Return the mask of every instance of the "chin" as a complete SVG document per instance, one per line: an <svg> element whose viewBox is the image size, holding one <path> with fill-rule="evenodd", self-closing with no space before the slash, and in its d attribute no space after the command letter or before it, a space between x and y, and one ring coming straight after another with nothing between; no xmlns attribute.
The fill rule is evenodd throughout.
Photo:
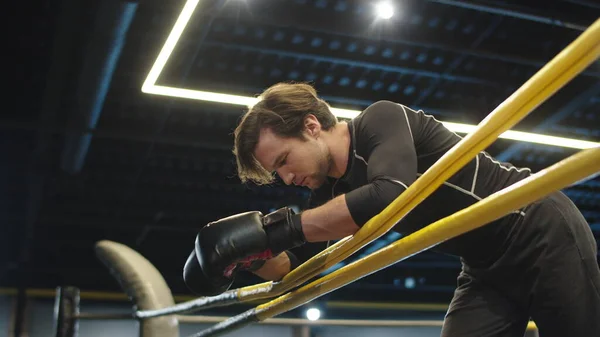
<svg viewBox="0 0 600 337"><path fill-rule="evenodd" d="M323 185L324 181L325 180L318 179L320 180L315 179L311 179L306 186L307 187L312 190L318 189L319 188Z"/></svg>

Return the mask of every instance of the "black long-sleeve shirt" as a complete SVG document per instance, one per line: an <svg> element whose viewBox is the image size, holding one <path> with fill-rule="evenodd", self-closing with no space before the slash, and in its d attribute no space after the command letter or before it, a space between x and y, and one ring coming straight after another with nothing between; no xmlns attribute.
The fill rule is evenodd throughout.
<svg viewBox="0 0 600 337"><path fill-rule="evenodd" d="M400 104L388 101L380 101L371 105L348 123L351 140L346 173L339 179L329 179L326 184L314 191L310 201L310 208L318 206L345 192L347 206L355 222L360 226L364 225L369 219L378 214L461 139L433 117L421 111L416 111ZM407 235L471 205L480 200L530 175L530 169L518 168L508 163L500 163L484 151L479 154L416 207L394 227L394 231ZM512 220L525 214L521 209L490 224L443 243L433 249L441 252L459 256L469 263L482 264L493 258L502 248L511 229Z"/></svg>

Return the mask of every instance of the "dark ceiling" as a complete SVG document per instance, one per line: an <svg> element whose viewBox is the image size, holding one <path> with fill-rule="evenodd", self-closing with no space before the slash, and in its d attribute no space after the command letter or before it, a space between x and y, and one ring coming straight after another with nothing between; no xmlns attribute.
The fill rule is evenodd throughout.
<svg viewBox="0 0 600 337"><path fill-rule="evenodd" d="M242 186L235 176L232 153L232 132L244 107L141 93L141 86L185 2L181 1L61 1L15 2L8 55L12 60L4 64L10 89L0 121L0 143L5 159L0 163L3 185L0 285L51 288L66 283L90 290L118 290L117 284L94 256L93 244L103 238L125 243L143 254L156 265L176 294L189 294L181 281L182 268L197 230L209 221L246 210L266 211L289 204L301 205L309 193L299 188ZM388 99L427 111L440 120L476 124L600 16L600 6L592 1L489 1L408 0L396 1L398 15L386 22L374 20L371 1L329 0L202 0L157 84L250 96L281 80L312 81L322 96L337 107L360 109L377 100ZM424 252L328 295L335 299L382 301L448 302L460 267L457 258ZM600 142L600 66L597 62L519 124L516 129ZM487 150L500 159L538 171L572 154L577 150L499 140ZM600 179L596 178L565 190L582 211L600 239ZM354 257L361 256L395 238L386 236ZM405 288L405 277L415 277L415 289ZM257 281L250 278L239 280L238 285Z"/></svg>

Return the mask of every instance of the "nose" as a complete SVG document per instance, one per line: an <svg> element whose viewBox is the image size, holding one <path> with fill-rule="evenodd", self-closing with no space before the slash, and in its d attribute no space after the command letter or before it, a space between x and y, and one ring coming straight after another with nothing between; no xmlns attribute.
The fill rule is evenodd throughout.
<svg viewBox="0 0 600 337"><path fill-rule="evenodd" d="M284 182L286 185L290 185L294 182L294 178L295 178L294 174L288 171L282 170L279 171L278 174Z"/></svg>

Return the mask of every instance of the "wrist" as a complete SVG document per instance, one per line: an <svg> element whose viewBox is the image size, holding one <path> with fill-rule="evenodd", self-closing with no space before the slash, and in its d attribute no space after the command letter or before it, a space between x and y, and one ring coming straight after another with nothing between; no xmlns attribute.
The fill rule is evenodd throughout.
<svg viewBox="0 0 600 337"><path fill-rule="evenodd" d="M304 244L306 240L302 229L301 214L296 214L287 206L265 216L263 221L268 240L269 247L274 255Z"/></svg>

